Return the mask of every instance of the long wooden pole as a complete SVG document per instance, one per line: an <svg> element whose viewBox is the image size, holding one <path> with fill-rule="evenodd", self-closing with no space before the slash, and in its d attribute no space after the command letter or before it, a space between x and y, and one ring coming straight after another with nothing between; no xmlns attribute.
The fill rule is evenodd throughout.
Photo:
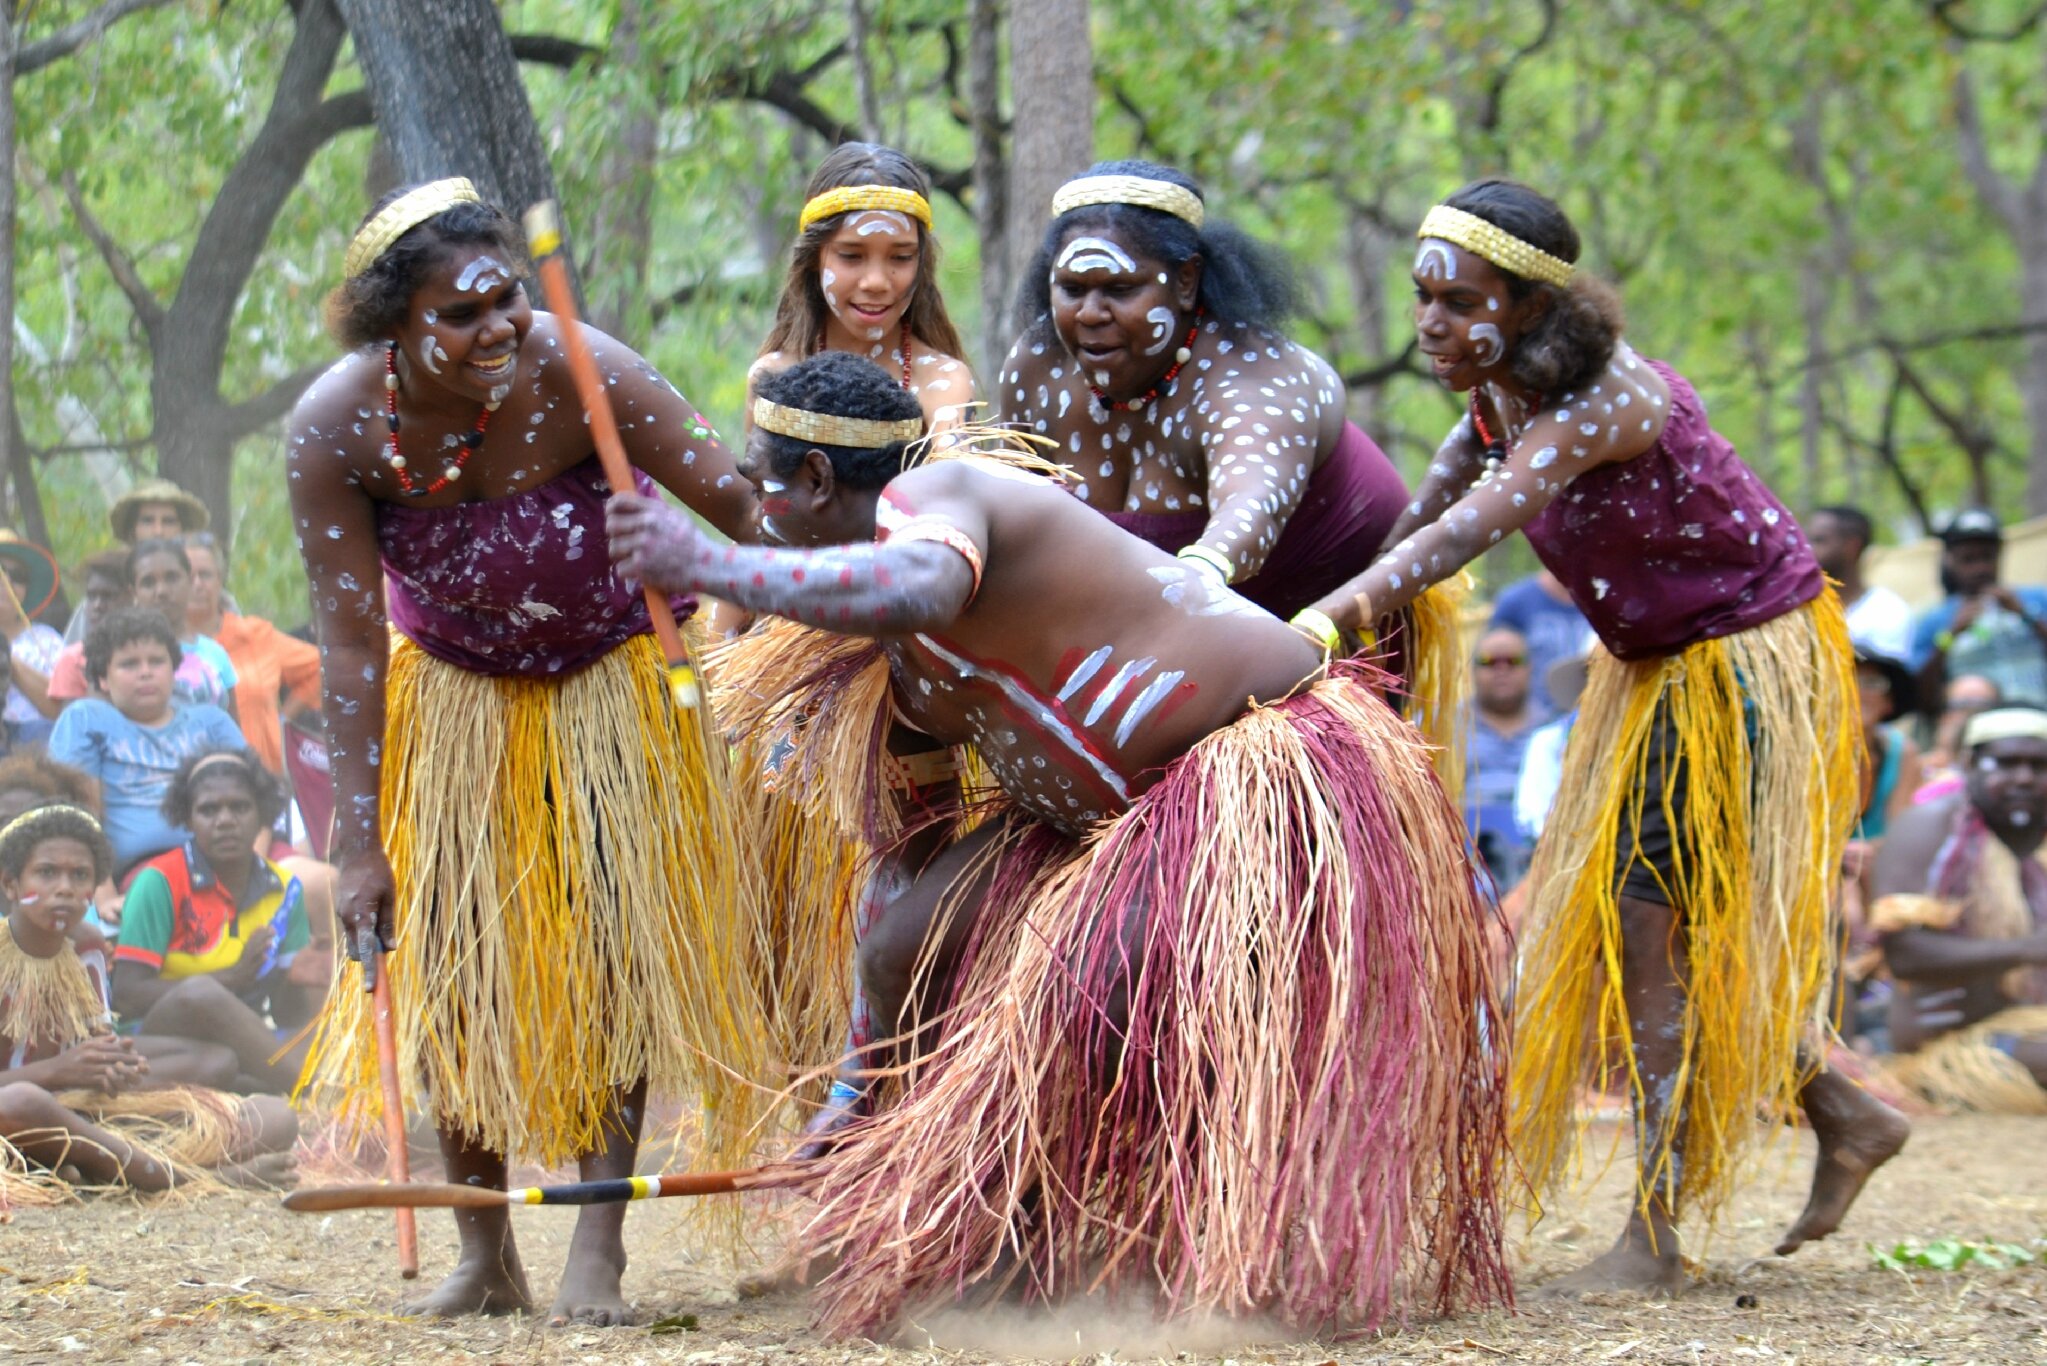
<svg viewBox="0 0 2047 1366"><path fill-rule="evenodd" d="M769 1189L795 1184L806 1175L801 1167L784 1166L708 1173L678 1173L506 1190L498 1190L454 1184L361 1184L296 1189L283 1197L283 1207L294 1212L310 1213L372 1208L394 1208L404 1214L415 1208L490 1208L527 1205L576 1205L624 1202L645 1199L687 1197Z"/></svg>
<svg viewBox="0 0 2047 1366"><path fill-rule="evenodd" d="M588 418L593 442L612 490L626 493L634 488L633 470L626 456L604 384L583 331L565 261L557 207L551 199L534 205L524 214L524 228L549 309L559 320L564 352ZM695 670L667 599L650 587L644 592L656 639L667 663L671 690L678 707L697 707L700 696Z"/></svg>
<svg viewBox="0 0 2047 1366"><path fill-rule="evenodd" d="M397 1190L409 1186L409 1157L388 977L374 929L365 929L358 938L358 955L373 995L373 1020L378 1059L387 1154L387 1176ZM416 1279L419 1273L417 1226L412 1207L397 1207L396 1222L398 1257L402 1279Z"/></svg>

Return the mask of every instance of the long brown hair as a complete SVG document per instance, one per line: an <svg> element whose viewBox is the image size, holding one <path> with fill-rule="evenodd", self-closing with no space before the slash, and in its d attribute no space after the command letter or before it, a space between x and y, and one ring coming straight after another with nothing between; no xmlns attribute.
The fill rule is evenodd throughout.
<svg viewBox="0 0 2047 1366"><path fill-rule="evenodd" d="M822 246L856 210L817 221L799 233L792 247L788 269L771 330L759 353L779 351L799 360L816 353L824 343L827 309L819 282ZM805 201L841 186L880 184L914 191L929 200L932 192L928 177L903 153L878 144L847 142L834 149L814 172L806 188ZM938 247L935 235L918 221L919 249L917 270L906 315L913 336L935 350L955 359L963 358L966 350L947 312L937 281Z"/></svg>

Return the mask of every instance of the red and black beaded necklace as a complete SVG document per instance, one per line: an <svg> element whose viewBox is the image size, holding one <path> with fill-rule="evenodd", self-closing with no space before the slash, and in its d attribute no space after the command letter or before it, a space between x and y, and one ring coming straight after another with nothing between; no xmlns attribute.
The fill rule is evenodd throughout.
<svg viewBox="0 0 2047 1366"><path fill-rule="evenodd" d="M397 409L397 396L400 384L396 366L397 345L395 341L387 344L385 387L388 432L385 455L404 495L411 498L425 497L439 492L459 478L469 458L482 444L492 414L499 406L498 401L487 401L478 416L473 429L458 439L456 453L438 477L422 485L415 481L408 468L408 462L401 452L399 442L400 418Z"/></svg>
<svg viewBox="0 0 2047 1366"><path fill-rule="evenodd" d="M1197 308L1172 364L1158 381L1142 395L1127 401L1112 401L1090 380L1086 384L1095 401L1106 411L1132 411L1147 407L1156 400L1162 391L1171 386L1183 368L1192 357L1192 348L1198 333L1204 310Z"/></svg>

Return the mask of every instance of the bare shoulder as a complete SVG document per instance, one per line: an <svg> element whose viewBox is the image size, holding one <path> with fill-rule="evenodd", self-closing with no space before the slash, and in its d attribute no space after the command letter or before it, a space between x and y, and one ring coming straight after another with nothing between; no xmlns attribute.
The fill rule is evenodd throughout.
<svg viewBox="0 0 2047 1366"><path fill-rule="evenodd" d="M778 349L764 352L751 363L747 372L749 389L754 388L761 379L783 372L793 365L795 358L783 350Z"/></svg>

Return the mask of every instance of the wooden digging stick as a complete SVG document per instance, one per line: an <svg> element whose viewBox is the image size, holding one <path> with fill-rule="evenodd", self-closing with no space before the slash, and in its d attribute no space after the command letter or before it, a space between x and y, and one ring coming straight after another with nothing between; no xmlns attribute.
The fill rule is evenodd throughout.
<svg viewBox="0 0 2047 1366"><path fill-rule="evenodd" d="M388 977L374 929L365 929L358 938L359 958L373 993L372 1008L382 1093L384 1129L387 1147L387 1176L397 1191L409 1188L409 1157ZM396 1215L397 1241L401 1278L408 1280L419 1277L417 1220L411 1207L398 1206Z"/></svg>
<svg viewBox="0 0 2047 1366"><path fill-rule="evenodd" d="M588 420L592 438L608 483L615 492L632 492L635 482L618 431L606 388L585 338L563 254L557 205L550 199L534 205L524 215L524 229L550 311L560 320L563 349ZM667 599L650 586L644 592L656 638L667 664L671 692L678 707L689 709L699 705L700 692L694 668Z"/></svg>
<svg viewBox="0 0 2047 1366"><path fill-rule="evenodd" d="M705 1173L677 1173L505 1190L450 1184L360 1184L298 1189L283 1196L283 1207L294 1212L310 1213L372 1208L396 1208L402 1216L415 1208L491 1208L525 1205L577 1205L615 1203L645 1199L702 1196L793 1185L805 1176L801 1168L785 1166Z"/></svg>

